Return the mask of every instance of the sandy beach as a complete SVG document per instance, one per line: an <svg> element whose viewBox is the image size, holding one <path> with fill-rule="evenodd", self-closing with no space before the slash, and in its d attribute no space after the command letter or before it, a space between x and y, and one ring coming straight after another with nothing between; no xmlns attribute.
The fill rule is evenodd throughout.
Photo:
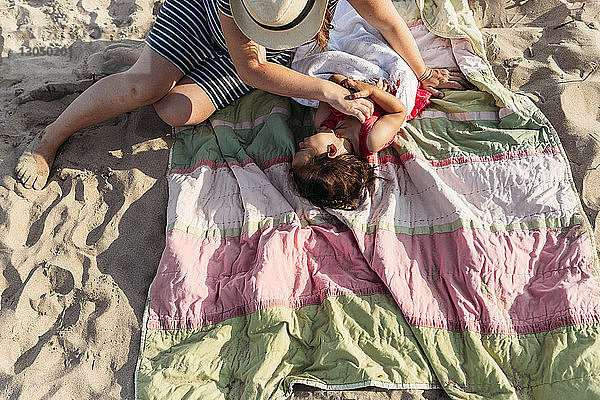
<svg viewBox="0 0 600 400"><path fill-rule="evenodd" d="M134 395L134 372L138 355L145 300L164 247L166 209L168 194L165 176L171 139L170 128L160 120L150 105L74 134L60 149L44 191L27 190L15 181L14 168L26 145L83 91L99 78L128 68L135 60L136 51L155 19L162 1L140 0L8 0L0 4L0 233L0 399L132 399ZM573 178L595 232L596 240L600 240L600 92L600 3L560 0L512 1L470 0L471 8L484 35L488 57L500 81L511 90L528 95L556 128L570 162ZM302 388L294 399L446 399L441 390L326 392Z"/></svg>

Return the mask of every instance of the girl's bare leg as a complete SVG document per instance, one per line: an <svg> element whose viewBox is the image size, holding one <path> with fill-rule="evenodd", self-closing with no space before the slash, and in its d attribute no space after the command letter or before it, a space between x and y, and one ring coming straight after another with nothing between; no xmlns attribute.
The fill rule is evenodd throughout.
<svg viewBox="0 0 600 400"><path fill-rule="evenodd" d="M169 92L182 76L182 72L164 58L145 45L141 55L134 65L127 71L108 76L93 84L74 100L60 115L54 122L47 126L39 137L31 143L21 156L15 169L18 180L27 188L42 189L46 183L58 147L69 137L80 130L100 123L126 112L156 102Z"/></svg>

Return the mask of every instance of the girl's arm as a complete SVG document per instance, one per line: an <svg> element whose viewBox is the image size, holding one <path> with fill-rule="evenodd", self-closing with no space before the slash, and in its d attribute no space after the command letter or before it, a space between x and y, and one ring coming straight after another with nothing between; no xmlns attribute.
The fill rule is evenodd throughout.
<svg viewBox="0 0 600 400"><path fill-rule="evenodd" d="M367 99L348 99L346 90L333 82L309 76L292 70L284 66L267 61L265 48L250 40L241 32L232 18L226 16L219 12L219 17L230 56L238 74L243 81L250 86L283 96L313 99L328 103L333 107L346 114L354 116L362 122L373 114L373 106Z"/></svg>
<svg viewBox="0 0 600 400"><path fill-rule="evenodd" d="M379 118L368 135L366 141L367 148L369 151L374 153L379 151L391 141L395 138L406 118L406 113L398 113L386 114Z"/></svg>
<svg viewBox="0 0 600 400"><path fill-rule="evenodd" d="M379 105L382 109L388 113L379 118L368 135L366 141L367 149L373 153L377 152L393 140L400 129L406 118L407 114L406 108L402 101L390 93L385 90L386 86L381 79L376 86L363 82L350 79L344 79L341 84L355 91L349 97L368 97Z"/></svg>
<svg viewBox="0 0 600 400"><path fill-rule="evenodd" d="M378 88L374 87L371 93L368 97L376 103L385 111L388 113L403 113L406 117L406 108L400 99L388 92ZM353 98L358 98L357 93L349 95Z"/></svg>

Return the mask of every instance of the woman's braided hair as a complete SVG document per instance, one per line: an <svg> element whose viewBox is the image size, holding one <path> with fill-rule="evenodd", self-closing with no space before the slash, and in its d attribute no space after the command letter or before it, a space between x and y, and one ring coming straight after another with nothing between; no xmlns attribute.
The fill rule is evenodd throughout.
<svg viewBox="0 0 600 400"><path fill-rule="evenodd" d="M323 22L321 27L318 33L314 36L315 43L313 47L309 52L309 54L313 52L318 48L320 52L326 51L329 38L329 32L333 27L331 24L332 18L333 16L329 8L327 8L325 14Z"/></svg>
<svg viewBox="0 0 600 400"><path fill-rule="evenodd" d="M352 153L345 153L332 158L325 153L311 159L305 164L292 170L292 177L300 195L304 197L317 206L348 210L355 210L364 200L367 194L373 191L376 178L375 167L365 160Z"/></svg>

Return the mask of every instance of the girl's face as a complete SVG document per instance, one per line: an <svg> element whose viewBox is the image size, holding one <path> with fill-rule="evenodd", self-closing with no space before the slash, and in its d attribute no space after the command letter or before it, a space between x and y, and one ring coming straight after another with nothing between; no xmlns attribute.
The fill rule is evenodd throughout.
<svg viewBox="0 0 600 400"><path fill-rule="evenodd" d="M295 155L292 162L292 168L297 168L307 163L313 157L326 153L333 157L348 152L344 146L344 138L339 138L331 131L327 131L325 132L318 132L315 134L306 138L301 142L299 144L299 150Z"/></svg>

